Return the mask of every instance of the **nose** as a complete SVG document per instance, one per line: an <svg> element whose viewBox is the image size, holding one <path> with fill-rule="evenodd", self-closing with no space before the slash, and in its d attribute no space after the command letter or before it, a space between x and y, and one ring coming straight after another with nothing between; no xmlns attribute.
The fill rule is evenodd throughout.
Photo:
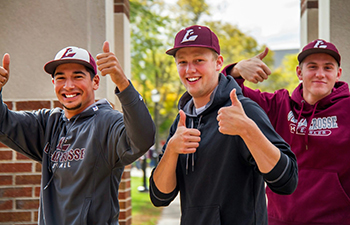
<svg viewBox="0 0 350 225"><path fill-rule="evenodd" d="M75 87L74 83L72 79L66 79L64 86L65 89L71 89Z"/></svg>
<svg viewBox="0 0 350 225"><path fill-rule="evenodd" d="M196 72L194 71L196 70L194 65L192 63L188 63L186 69L186 73Z"/></svg>
<svg viewBox="0 0 350 225"><path fill-rule="evenodd" d="M316 72L316 76L317 78L321 78L325 77L325 70L324 72L323 68L319 68Z"/></svg>

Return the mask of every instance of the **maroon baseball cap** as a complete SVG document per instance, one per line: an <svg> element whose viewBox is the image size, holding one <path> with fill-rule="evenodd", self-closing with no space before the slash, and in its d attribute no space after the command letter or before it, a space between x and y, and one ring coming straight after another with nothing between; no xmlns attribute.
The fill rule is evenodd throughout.
<svg viewBox="0 0 350 225"><path fill-rule="evenodd" d="M203 47L208 48L213 50L217 53L220 54L220 50L219 41L217 37L214 32L212 32L209 28L205 26L194 25L181 30L180 30L177 34L175 38L174 47L165 52L169 55L175 56L176 52L181 48L186 47Z"/></svg>
<svg viewBox="0 0 350 225"><path fill-rule="evenodd" d="M45 64L44 69L45 71L53 76L53 74L56 69L56 67L62 64L67 63L76 63L81 64L93 70L95 75L96 73L97 75L97 67L94 59L88 51L84 49L72 46L69 46L59 51L56 55L54 59L50 61Z"/></svg>
<svg viewBox="0 0 350 225"><path fill-rule="evenodd" d="M321 39L317 39L307 44L302 50L298 56L299 65L307 56L309 56L310 54L319 53L325 53L331 55L337 62L340 67L340 65L341 57L338 50L335 45L331 43Z"/></svg>

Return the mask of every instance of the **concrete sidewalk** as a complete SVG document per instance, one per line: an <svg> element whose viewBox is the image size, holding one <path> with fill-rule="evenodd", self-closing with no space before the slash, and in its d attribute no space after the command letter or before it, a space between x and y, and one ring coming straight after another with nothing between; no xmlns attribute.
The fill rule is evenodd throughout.
<svg viewBox="0 0 350 225"><path fill-rule="evenodd" d="M181 216L180 209L180 205L179 194L169 206L163 208L162 214L160 220L159 220L157 225L179 225L180 223L180 214Z"/></svg>

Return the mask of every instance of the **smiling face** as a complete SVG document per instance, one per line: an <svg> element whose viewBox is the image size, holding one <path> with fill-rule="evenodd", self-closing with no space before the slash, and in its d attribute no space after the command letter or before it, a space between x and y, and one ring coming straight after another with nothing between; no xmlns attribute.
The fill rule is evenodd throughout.
<svg viewBox="0 0 350 225"><path fill-rule="evenodd" d="M207 48L197 47L185 47L180 49L176 52L175 59L176 64L180 79L183 84L188 92L193 98L194 102L196 108L202 107L208 103L210 99L210 95L218 84L218 75L221 68L223 64L223 60L222 56L218 55L211 50Z"/></svg>
<svg viewBox="0 0 350 225"><path fill-rule="evenodd" d="M98 89L99 85L99 77L97 74L92 80L88 70L83 65L75 63L67 63L57 66L52 81L54 85L54 89L59 102L63 105L66 117L70 118L80 113L89 106L95 102L95 98L94 91Z"/></svg>
<svg viewBox="0 0 350 225"><path fill-rule="evenodd" d="M341 76L342 70L338 65L335 59L331 56L325 53L315 53L307 56L297 68L297 73L298 77L303 83L303 97L305 101L312 105L313 105L318 101L327 96L331 93L334 86Z"/></svg>

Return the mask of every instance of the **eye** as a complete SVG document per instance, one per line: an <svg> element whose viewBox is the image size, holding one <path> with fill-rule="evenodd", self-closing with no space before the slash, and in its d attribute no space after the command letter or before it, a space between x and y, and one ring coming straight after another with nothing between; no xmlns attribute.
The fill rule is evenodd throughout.
<svg viewBox="0 0 350 225"><path fill-rule="evenodd" d="M333 70L334 67L332 66L325 66L325 70Z"/></svg>
<svg viewBox="0 0 350 225"><path fill-rule="evenodd" d="M65 78L62 76L55 76L54 79L58 81L60 80L64 80Z"/></svg>

